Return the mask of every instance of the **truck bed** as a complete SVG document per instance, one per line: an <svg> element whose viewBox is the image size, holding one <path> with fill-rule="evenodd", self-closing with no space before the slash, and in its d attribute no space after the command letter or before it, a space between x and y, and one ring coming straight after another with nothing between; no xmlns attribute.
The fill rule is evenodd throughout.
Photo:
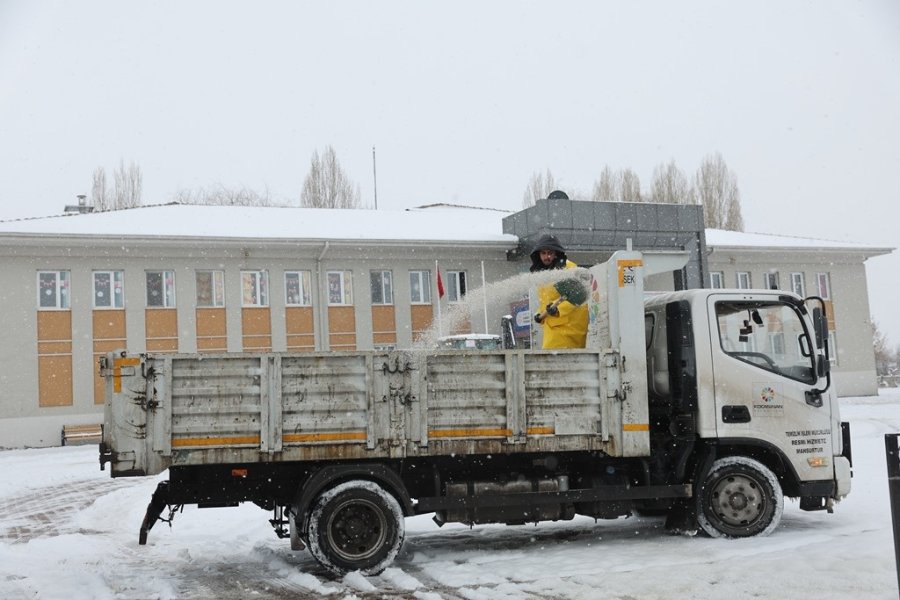
<svg viewBox="0 0 900 600"><path fill-rule="evenodd" d="M523 452L593 450L620 457L623 453L618 363L616 353L573 350L550 352L502 351L438 351L234 354L109 354L104 369L108 386L104 439L113 467L113 475L153 475L173 465L195 465ZM631 431L640 433L646 424L631 425Z"/></svg>

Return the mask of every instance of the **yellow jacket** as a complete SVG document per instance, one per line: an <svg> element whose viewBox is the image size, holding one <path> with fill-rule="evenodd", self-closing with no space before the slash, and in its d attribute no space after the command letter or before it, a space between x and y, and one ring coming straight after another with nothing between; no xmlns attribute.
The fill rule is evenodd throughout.
<svg viewBox="0 0 900 600"><path fill-rule="evenodd" d="M567 301L563 301L558 306L559 316L548 315L542 320L543 330L543 349L585 348L589 317L587 303L577 306ZM561 297L553 285L548 285L538 288L540 307L539 312L544 311L549 304ZM567 260L565 269L577 268L576 264Z"/></svg>

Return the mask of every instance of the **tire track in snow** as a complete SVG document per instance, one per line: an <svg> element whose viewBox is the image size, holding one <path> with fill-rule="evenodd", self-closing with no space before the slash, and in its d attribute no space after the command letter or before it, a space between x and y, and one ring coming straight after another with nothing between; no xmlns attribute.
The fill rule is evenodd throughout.
<svg viewBox="0 0 900 600"><path fill-rule="evenodd" d="M0 499L0 539L9 540L13 543L24 543L36 537L49 537L72 533L98 533L75 528L72 523L73 517L104 495L120 489L138 484L141 481L87 479L57 484L42 488L30 490L26 493Z"/></svg>

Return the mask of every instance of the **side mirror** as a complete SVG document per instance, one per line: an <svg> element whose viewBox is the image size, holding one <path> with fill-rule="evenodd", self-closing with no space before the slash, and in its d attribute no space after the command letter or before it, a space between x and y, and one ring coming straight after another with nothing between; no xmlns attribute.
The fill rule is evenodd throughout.
<svg viewBox="0 0 900 600"><path fill-rule="evenodd" d="M812 316L817 349L821 349L823 348L828 337L828 326L827 319L824 312L821 307L814 307Z"/></svg>
<svg viewBox="0 0 900 600"><path fill-rule="evenodd" d="M817 357L816 372L818 377L827 376L830 372L830 361L826 359L824 355L819 354Z"/></svg>

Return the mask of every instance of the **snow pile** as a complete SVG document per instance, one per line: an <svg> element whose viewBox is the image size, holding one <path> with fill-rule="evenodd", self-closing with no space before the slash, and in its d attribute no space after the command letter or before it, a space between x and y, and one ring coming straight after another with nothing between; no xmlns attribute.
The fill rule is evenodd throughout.
<svg viewBox="0 0 900 600"><path fill-rule="evenodd" d="M853 491L832 513L800 511L797 502L786 501L781 525L769 536L735 540L667 535L661 518L636 517L603 522L581 517L572 521L511 527L446 525L439 529L428 515L407 519L405 541L393 564L377 577L354 573L335 580L306 552L292 552L287 541L277 539L266 522L271 515L250 504L236 508L200 510L189 506L176 517L173 529L157 523L144 547L137 544L139 526L152 491L163 477L115 479L98 470L96 446L0 451L0 599L269 598L460 598L483 599L559 598L724 599L779 598L833 600L851 598L896 599L898 593L884 454L884 433L900 432L900 389L891 389L874 398L842 399L842 419L851 421L854 465Z"/></svg>

